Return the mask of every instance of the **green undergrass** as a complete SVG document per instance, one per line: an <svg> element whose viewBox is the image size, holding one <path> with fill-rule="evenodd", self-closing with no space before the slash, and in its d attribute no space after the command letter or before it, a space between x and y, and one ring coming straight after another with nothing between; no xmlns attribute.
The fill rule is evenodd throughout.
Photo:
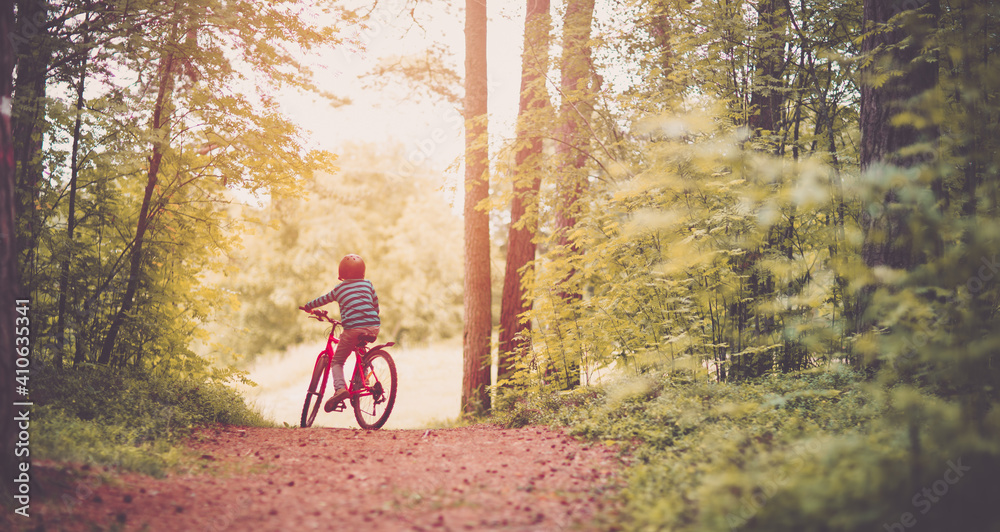
<svg viewBox="0 0 1000 532"><path fill-rule="evenodd" d="M209 379L170 377L142 372L115 371L105 368L90 366L59 371L41 364L32 374L32 457L85 464L97 464L159 476L185 460L185 452L179 444L195 427L219 424L250 426L274 426L250 407L237 392L223 383Z"/></svg>
<svg viewBox="0 0 1000 532"><path fill-rule="evenodd" d="M716 383L690 373L651 373L619 379L601 387L582 387L570 392L527 391L500 399L494 421L509 427L541 423L568 427L575 435L619 447L629 463L621 504L625 511L615 522L626 530L731 531L735 530L810 531L900 530L893 526L906 518L905 530L1000 530L1000 518L991 509L1000 494L994 478L1000 470L1000 416L996 408L981 426L974 426L961 419L960 406L909 386L882 386L841 365L784 375L773 375L740 384ZM956 466L964 474L948 473L948 493L934 501L922 497L924 488L944 489L942 480L950 466Z"/></svg>

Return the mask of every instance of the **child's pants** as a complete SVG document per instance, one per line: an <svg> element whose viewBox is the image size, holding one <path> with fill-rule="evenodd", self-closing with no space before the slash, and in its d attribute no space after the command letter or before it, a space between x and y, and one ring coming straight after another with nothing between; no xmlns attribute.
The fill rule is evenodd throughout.
<svg viewBox="0 0 1000 532"><path fill-rule="evenodd" d="M335 392L347 387L344 374L344 364L359 342L361 336L367 336L377 337L379 331L379 327L364 327L362 328L345 329L339 338L339 341L332 360L332 366L331 370Z"/></svg>

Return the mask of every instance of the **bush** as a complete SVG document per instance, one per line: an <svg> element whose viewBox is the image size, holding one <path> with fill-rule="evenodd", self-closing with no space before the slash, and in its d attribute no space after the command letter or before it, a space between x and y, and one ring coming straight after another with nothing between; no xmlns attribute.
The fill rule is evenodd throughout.
<svg viewBox="0 0 1000 532"><path fill-rule="evenodd" d="M693 380L690 375L651 373L622 379L600 388L583 388L567 393L530 392L506 400L497 421L512 426L534 423L564 425L581 437L613 443L627 450L633 462L627 474L622 525L626 530L677 530L681 531L782 530L889 530L909 513L915 528L900 524L907 530L1000 530L1000 517L990 513L990 501L1000 500L994 478L1000 463L1000 413L994 412L984 426L974 429L961 418L959 405L906 386L880 387L844 365L796 373L773 375L738 384ZM948 473L950 495L941 497L943 475L954 466L963 474ZM925 497L924 488L939 490Z"/></svg>
<svg viewBox="0 0 1000 532"><path fill-rule="evenodd" d="M111 465L158 475L177 460L181 454L174 445L195 427L218 423L237 425L262 426L271 424L257 412L251 410L237 392L216 379L207 376L201 380L132 370L117 371L102 367L88 366L60 371L42 364L33 373L33 396L38 429L31 453L38 458Z"/></svg>

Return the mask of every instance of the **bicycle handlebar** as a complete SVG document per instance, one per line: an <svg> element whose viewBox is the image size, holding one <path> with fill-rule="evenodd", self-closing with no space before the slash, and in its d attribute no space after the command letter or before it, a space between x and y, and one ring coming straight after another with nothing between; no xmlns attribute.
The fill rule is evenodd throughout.
<svg viewBox="0 0 1000 532"><path fill-rule="evenodd" d="M303 307L299 307L299 309L309 313L312 318L318 321L325 321L334 325L335 326L340 325L342 323L330 317L327 311L323 310L312 309L308 310Z"/></svg>

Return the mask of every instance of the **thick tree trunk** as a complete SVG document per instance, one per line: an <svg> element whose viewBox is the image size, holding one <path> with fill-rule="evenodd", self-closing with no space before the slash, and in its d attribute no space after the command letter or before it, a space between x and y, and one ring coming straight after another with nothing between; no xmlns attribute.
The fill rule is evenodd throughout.
<svg viewBox="0 0 1000 532"><path fill-rule="evenodd" d="M936 131L919 130L909 125L893 126L891 120L907 101L933 87L937 80L937 64L925 61L915 62L920 53L921 34L912 35L909 27L889 32L868 32L862 44L862 53L872 53L881 48L897 44L904 38L913 38L915 44L890 52L882 52L866 73L869 77L861 86L860 128L862 135L860 162L862 172L877 173L884 164L900 167L910 167L926 161L926 156L900 154L901 149L930 138ZM862 227L865 237L861 255L868 266L886 266L903 269L909 268L913 262L911 244L900 209L892 208L898 201L895 190L889 190L884 198L880 209L862 209ZM867 0L864 4L864 20L869 31L872 25L885 23L907 3L901 0L891 2ZM870 78L891 69L902 73L877 86ZM939 9L937 0L933 0L927 3L927 12L937 14Z"/></svg>
<svg viewBox="0 0 1000 532"><path fill-rule="evenodd" d="M11 123L11 107L13 70L15 57L8 38L14 27L13 2L1 2L0 7L0 66L0 295L0 372L2 382L0 396L0 494L5 504L13 501L15 485L13 479L17 476L19 459L14 452L18 430L14 402L18 401L15 384L15 370L17 354L15 350L16 299L20 298L15 237L15 215L14 154Z"/></svg>
<svg viewBox="0 0 1000 532"><path fill-rule="evenodd" d="M516 152L513 184L514 188L511 209L511 224L508 231L508 247L502 296L499 335L498 382L510 378L517 353L530 345L524 338L530 331L530 321L521 321L520 316L531 309L531 303L524 289L524 278L530 278L529 264L535 259L536 245L533 240L537 229L537 211L541 169L542 141L538 134L531 131L528 122L530 113L550 105L544 85L544 78L548 65L550 0L528 0L525 21L524 45L520 91L517 146L525 146Z"/></svg>
<svg viewBox="0 0 1000 532"><path fill-rule="evenodd" d="M16 208L18 213L17 248L20 255L21 277L29 294L34 291L34 265L40 227L40 221L36 204L39 199L43 168L41 162L42 137L45 125L45 97L47 72L51 58L51 49L46 22L47 16L46 3L36 0L17 0L18 11L16 28L12 27L10 33L4 34L5 44L13 46L17 60L15 93L11 126L15 169Z"/></svg>
<svg viewBox="0 0 1000 532"><path fill-rule="evenodd" d="M901 155L899 150L927 138L927 133L908 125L893 126L891 120L905 102L933 87L937 79L937 64L927 62L913 63L920 52L919 45L912 45L892 53L883 53L883 60L874 62L868 73L873 76L889 68L904 72L879 86L870 82L862 83L860 122L862 136L860 162L862 172L871 172L884 163L900 167L912 166L924 161L919 157ZM882 212L873 214L871 209L862 209L862 226L866 235L862 254L867 266L884 265L899 268L908 268L911 264L909 241L904 235L903 221L897 217L896 210L890 208L897 200L895 191L890 190L884 198ZM867 25L883 23L899 11L901 1L887 2L869 0L864 3L864 19ZM906 36L901 28L891 32L870 32L862 44L862 53L871 53L880 48L896 44ZM938 3L934 0L927 5L936 13Z"/></svg>
<svg viewBox="0 0 1000 532"><path fill-rule="evenodd" d="M755 69L748 122L748 126L755 135L774 135L779 124L782 104L782 94L779 85L784 69L784 28L787 18L784 1L776 0L763 0L758 5L757 43L755 53Z"/></svg>
<svg viewBox="0 0 1000 532"><path fill-rule="evenodd" d="M875 183L889 167L901 168L912 167L927 161L929 156L922 154L902 154L901 149L933 138L938 132L931 128L921 130L908 125L892 125L892 119L913 98L934 87L937 81L937 62L917 60L931 27L923 22L919 24L913 22L892 31L871 31L908 7L906 0L865 0L864 5L865 38L862 43L862 54L877 54L865 71L861 86L860 127L861 131L860 164L862 173ZM900 204L897 189L888 189L878 203L861 209L861 226L864 236L861 252L864 263L871 268L883 266L898 269L910 269L915 263L912 237L907 227L907 214ZM868 330L874 321L866 313L875 286L867 286L859 292L854 313L854 331L861 332ZM940 9L938 0L930 0L921 8L924 13L937 15ZM874 82L878 76L888 72L900 73L881 83ZM899 44L904 38L912 42L907 47L886 49Z"/></svg>
<svg viewBox="0 0 1000 532"><path fill-rule="evenodd" d="M467 0L465 30L466 49L465 68L465 150L464 242L465 246L464 315L463 345L464 365L461 407L463 413L469 415L485 414L490 408L489 390L491 367L491 296L489 218L487 212L477 207L489 194L487 124L487 76L486 37L487 25L486 0Z"/></svg>
<svg viewBox="0 0 1000 532"><path fill-rule="evenodd" d="M119 332L134 304L134 298L139 286L142 270L144 237L152 218L151 211L152 197L157 184L160 164L163 156L163 151L168 138L169 113L168 106L173 86L173 54L169 51L162 59L159 69L159 86L153 114L152 128L155 133L147 176L147 183L138 217L136 232L133 242L128 280L121 304L104 339L98 361L99 364L109 364L112 360L112 356Z"/></svg>

